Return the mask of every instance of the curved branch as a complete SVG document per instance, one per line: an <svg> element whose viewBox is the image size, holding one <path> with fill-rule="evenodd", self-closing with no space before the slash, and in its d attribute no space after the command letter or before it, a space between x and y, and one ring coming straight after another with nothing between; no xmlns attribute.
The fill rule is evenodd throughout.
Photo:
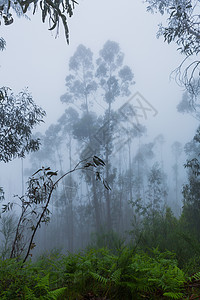
<svg viewBox="0 0 200 300"><path fill-rule="evenodd" d="M173 70L170 76L172 76L172 74L175 74L175 79L176 83L180 86L184 86L187 91L191 94L195 96L197 95L198 91L197 92L198 86L199 85L195 85L195 73L197 73L200 64L200 60L195 60L189 63L189 61L185 66L185 64L188 60L190 57L190 55L188 55L174 71Z"/></svg>

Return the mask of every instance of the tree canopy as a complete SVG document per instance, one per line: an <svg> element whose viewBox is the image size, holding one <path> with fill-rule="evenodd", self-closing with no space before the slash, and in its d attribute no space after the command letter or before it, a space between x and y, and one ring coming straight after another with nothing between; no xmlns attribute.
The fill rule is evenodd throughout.
<svg viewBox="0 0 200 300"><path fill-rule="evenodd" d="M5 24L3 25L8 25L12 24L14 20L13 11L18 17L22 16L26 14L28 10L32 10L34 15L38 7L41 12L42 22L44 23L47 19L50 27L49 30L53 30L56 29L58 34L60 20L62 23L64 28L66 39L69 44L69 30L68 26L67 17L71 17L73 15L73 11L75 4L79 4L74 0L64 0L60 1L54 0L40 0L42 1L34 0L19 0L15 1L11 0L0 0L0 25ZM0 37L0 49L2 49L2 43L4 40Z"/></svg>

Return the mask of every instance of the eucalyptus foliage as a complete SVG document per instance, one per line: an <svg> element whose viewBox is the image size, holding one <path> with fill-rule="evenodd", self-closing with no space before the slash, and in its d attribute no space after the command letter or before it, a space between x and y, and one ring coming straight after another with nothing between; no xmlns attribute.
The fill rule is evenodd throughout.
<svg viewBox="0 0 200 300"><path fill-rule="evenodd" d="M147 4L148 2L147 10L152 12L159 11L163 16L167 15L164 25L160 23L160 27L158 32L158 36L163 36L165 41L168 43L175 42L178 46L177 50L181 52L180 53L185 55L184 59L179 67L176 71L177 80L185 85L185 86L190 93L196 96L199 92L199 68L200 62L197 56L200 50L200 2L195 0L167 0L169 1L161 0L146 0ZM193 59L188 60L189 56Z"/></svg>
<svg viewBox="0 0 200 300"><path fill-rule="evenodd" d="M0 90L0 161L7 162L11 160L16 157L24 157L25 153L29 153L31 151L35 151L39 149L39 139L32 138L32 130L36 125L40 124L43 120L45 113L40 107L35 104L31 95L27 90L21 92L17 95L14 95L10 88L2 87Z"/></svg>
<svg viewBox="0 0 200 300"><path fill-rule="evenodd" d="M38 8L41 12L42 23L48 21L50 27L49 30L53 30L56 29L58 34L60 20L62 23L64 28L66 39L69 44L69 33L67 17L72 17L75 4L79 4L74 0L65 0L61 1L51 0L16 0L18 1L12 0L0 0L0 25L9 25L13 23L14 19L13 12L15 12L18 17L25 15L30 9L34 15ZM2 48L1 46L2 38L0 38L0 49Z"/></svg>

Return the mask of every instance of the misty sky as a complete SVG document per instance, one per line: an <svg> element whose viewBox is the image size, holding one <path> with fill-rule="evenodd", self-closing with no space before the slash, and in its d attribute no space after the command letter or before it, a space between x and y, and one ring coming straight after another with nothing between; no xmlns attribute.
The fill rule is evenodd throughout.
<svg viewBox="0 0 200 300"><path fill-rule="evenodd" d="M35 102L47 111L46 123L37 129L43 131L62 114L67 106L61 104L59 98L65 91L65 80L68 70L68 60L74 53L77 47L81 43L90 48L96 55L108 39L118 42L125 55L125 63L131 67L134 73L136 84L133 88L133 93L139 91L158 111L157 117L144 121L144 125L148 125L147 131L149 136L154 137L162 132L170 145L176 140L184 143L192 139L198 122L190 116L182 115L176 112L176 106L181 98L183 89L178 86L172 79L170 82L170 74L180 63L183 58L176 50L177 46L164 43L162 38L157 39L156 35L158 28L158 23L162 21L162 17L158 14L153 15L146 12L146 6L141 0L124 0L122 6L122 1L110 0L80 0L74 12L74 16L69 20L70 36L70 46L67 45L61 25L59 37L55 40L55 33L49 32L47 24L42 24L39 10L36 16L29 14L31 21L24 18L16 19L11 26L1 26L1 35L7 41L6 51L0 52L0 72L1 86L9 86L17 93L27 86L34 97ZM7 175L0 176L0 187L7 179L12 184L11 171L8 167ZM10 163L10 166L16 165L20 172L20 161ZM2 168L6 164L0 164Z"/></svg>

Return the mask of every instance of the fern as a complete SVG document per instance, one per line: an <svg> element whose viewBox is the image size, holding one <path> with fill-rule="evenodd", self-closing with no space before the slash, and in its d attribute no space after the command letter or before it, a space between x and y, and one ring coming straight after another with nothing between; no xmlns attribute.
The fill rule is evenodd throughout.
<svg viewBox="0 0 200 300"><path fill-rule="evenodd" d="M57 300L58 298L63 296L67 290L67 287L64 287L57 289L53 291L50 291L48 294L48 296L52 297L50 298L54 300L54 299Z"/></svg>
<svg viewBox="0 0 200 300"><path fill-rule="evenodd" d="M24 296L25 300L36 300L39 298L35 297L34 293L31 289L26 286L24 288L25 298Z"/></svg>
<svg viewBox="0 0 200 300"><path fill-rule="evenodd" d="M177 262L171 254L167 252L161 253L156 249L150 255L141 251L136 253L127 248L121 250L118 256L114 254L108 249L91 249L90 251L73 254L66 256L49 256L36 263L25 264L23 269L21 265L14 261L0 262L0 299L4 300L11 299L39 300L75 299L79 299L84 295L91 292L101 298L104 297L111 299L140 299L145 296L148 299L156 299L157 295L163 296L169 299L182 299L185 280L185 275L177 266ZM190 278L194 280L200 280L200 271Z"/></svg>
<svg viewBox="0 0 200 300"><path fill-rule="evenodd" d="M121 273L121 269L117 269L110 277L110 280L116 284L118 284L120 281Z"/></svg>
<svg viewBox="0 0 200 300"><path fill-rule="evenodd" d="M49 290L49 274L48 274L42 278L39 279L37 284L34 289L34 292L36 296L43 296L48 294Z"/></svg>
<svg viewBox="0 0 200 300"><path fill-rule="evenodd" d="M34 292L34 294L43 299L48 299L56 300L60 297L63 296L67 289L66 287L62 287L52 291L50 291L49 284L49 274L47 274L47 275L40 279L35 287ZM31 298L26 298L29 299ZM33 297L32 299L34 299ZM37 297L36 299L38 299ZM30 294L30 291L29 292Z"/></svg>
<svg viewBox="0 0 200 300"><path fill-rule="evenodd" d="M199 281L200 279L200 272L198 272L196 273L189 278L190 280L195 279L193 280Z"/></svg>
<svg viewBox="0 0 200 300"><path fill-rule="evenodd" d="M136 291L137 289L137 285L135 283L127 281L123 281L122 283L121 281L121 286L128 287L131 291L132 293Z"/></svg>
<svg viewBox="0 0 200 300"><path fill-rule="evenodd" d="M104 285L107 285L108 281L108 279L96 273L92 272L90 272L90 275L96 280Z"/></svg>
<svg viewBox="0 0 200 300"><path fill-rule="evenodd" d="M173 299L183 299L183 294L181 293L167 292L162 295L170 298Z"/></svg>

